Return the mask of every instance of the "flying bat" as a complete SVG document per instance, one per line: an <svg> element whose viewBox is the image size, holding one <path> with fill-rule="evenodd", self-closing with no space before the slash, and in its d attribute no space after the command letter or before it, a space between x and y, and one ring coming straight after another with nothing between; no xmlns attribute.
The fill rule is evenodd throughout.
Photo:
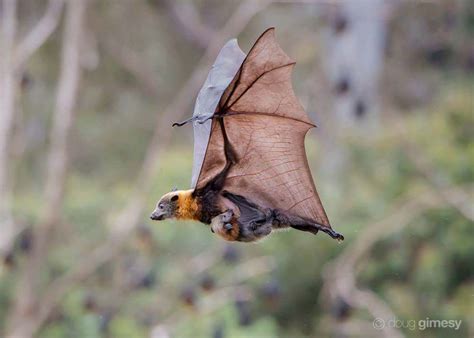
<svg viewBox="0 0 474 338"><path fill-rule="evenodd" d="M305 135L314 125L294 94L291 82L292 67L296 64L281 48L275 39L274 28L270 28L259 37L247 55L242 52L234 38L226 43L219 53L197 98L193 115L190 119L173 125L181 126L192 122L194 131L194 159L191 190L174 190L162 196L150 217L153 221L174 218L184 220L195 220L210 225L210 230L228 241L252 242L267 236L274 230L291 228L316 234L321 231L340 241L345 238L333 230L319 197L309 168L304 145Z"/></svg>

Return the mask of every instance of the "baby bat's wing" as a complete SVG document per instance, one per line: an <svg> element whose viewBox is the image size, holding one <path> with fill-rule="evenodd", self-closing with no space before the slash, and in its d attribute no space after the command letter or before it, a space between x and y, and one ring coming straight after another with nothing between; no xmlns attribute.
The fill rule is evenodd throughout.
<svg viewBox="0 0 474 338"><path fill-rule="evenodd" d="M220 173L224 170L228 160L232 161L223 188L236 195L240 195L261 207L276 209L308 220L330 228L330 224L316 190L305 154L304 139L308 130L314 126L293 92L291 81L291 75L294 62L283 51L275 40L274 29L272 28L263 33L252 48L233 79L222 95L215 114L222 118L214 118L211 127L211 134L196 188L201 190ZM234 159L227 159L224 145L233 155Z"/></svg>
<svg viewBox="0 0 474 338"><path fill-rule="evenodd" d="M201 124L198 121L214 114L216 107L222 94L236 74L244 59L245 55L239 47L235 38L226 43L219 53L196 100L193 117L199 115L199 119L194 121L193 125L194 133L194 159L191 185L194 189L196 185L199 173L201 169L209 139L211 126L211 119Z"/></svg>

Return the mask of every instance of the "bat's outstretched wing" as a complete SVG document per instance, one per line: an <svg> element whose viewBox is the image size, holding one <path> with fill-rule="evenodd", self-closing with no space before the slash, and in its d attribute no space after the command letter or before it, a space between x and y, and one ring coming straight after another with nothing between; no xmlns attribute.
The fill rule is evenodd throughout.
<svg viewBox="0 0 474 338"><path fill-rule="evenodd" d="M227 162L225 146L233 152L234 158L228 172L223 189L246 198L261 207L277 208L296 216L304 218L330 228L329 221L319 198L309 169L304 146L304 139L308 130L314 126L293 92L291 81L291 74L294 63L283 51L275 40L274 29L270 28L262 34L250 51L219 101L211 127L211 133L196 189L202 188L224 170Z"/></svg>
<svg viewBox="0 0 474 338"><path fill-rule="evenodd" d="M192 177L192 188L196 186L197 181L203 162L210 135L211 125L211 120L201 123L198 121L203 121L214 114L217 105L224 91L232 80L244 60L245 55L239 47L236 39L232 39L226 43L219 53L208 75L206 80L197 97L193 115L197 119L193 121L194 137L194 159Z"/></svg>

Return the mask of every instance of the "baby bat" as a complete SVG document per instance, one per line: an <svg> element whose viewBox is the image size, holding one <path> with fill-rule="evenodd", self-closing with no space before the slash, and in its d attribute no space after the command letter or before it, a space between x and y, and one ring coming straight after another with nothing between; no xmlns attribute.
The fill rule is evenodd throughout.
<svg viewBox="0 0 474 338"><path fill-rule="evenodd" d="M215 217L211 221L211 231L217 234L226 240L231 241L251 242L256 241L270 234L274 230L284 229L290 227L298 230L311 232L315 234L320 230L327 233L338 240L344 239L331 229L322 228L318 228L311 224L308 227L308 221L297 216L287 214L281 210L268 208L264 209L261 208L241 196L224 191L223 196L237 205L241 214L237 218L231 208L225 212Z"/></svg>
<svg viewBox="0 0 474 338"><path fill-rule="evenodd" d="M194 157L192 189L169 192L162 197L150 217L154 220L173 218L199 221L211 225L211 231L230 241L252 242L269 235L274 229L291 228L316 234L321 230L337 240L344 240L343 236L332 229L315 187L307 161L304 145L305 134L314 126L293 92L291 81L291 72L295 63L283 51L275 40L274 28L270 28L259 37L247 56L240 50L235 39L228 42L221 50L197 98L193 117L176 125L181 126L192 121L194 132Z"/></svg>

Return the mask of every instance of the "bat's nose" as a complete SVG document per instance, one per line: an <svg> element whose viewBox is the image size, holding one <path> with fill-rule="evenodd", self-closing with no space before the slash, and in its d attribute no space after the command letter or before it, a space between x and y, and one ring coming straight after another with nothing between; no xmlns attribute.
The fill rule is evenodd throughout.
<svg viewBox="0 0 474 338"><path fill-rule="evenodd" d="M150 215L150 219L153 220L157 221L162 220L163 220L164 215L163 214L159 214L155 212L154 212Z"/></svg>

